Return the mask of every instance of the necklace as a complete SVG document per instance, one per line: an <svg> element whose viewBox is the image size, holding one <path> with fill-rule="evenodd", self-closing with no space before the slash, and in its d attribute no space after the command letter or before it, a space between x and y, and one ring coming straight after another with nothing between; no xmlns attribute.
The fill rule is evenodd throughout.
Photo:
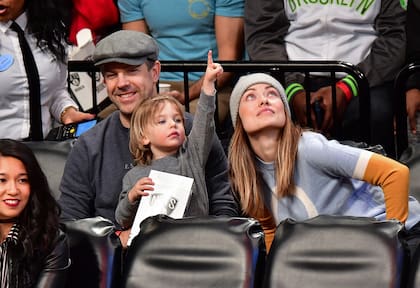
<svg viewBox="0 0 420 288"><path fill-rule="evenodd" d="M17 220L17 218L10 218L6 219L0 219L0 223L15 223Z"/></svg>

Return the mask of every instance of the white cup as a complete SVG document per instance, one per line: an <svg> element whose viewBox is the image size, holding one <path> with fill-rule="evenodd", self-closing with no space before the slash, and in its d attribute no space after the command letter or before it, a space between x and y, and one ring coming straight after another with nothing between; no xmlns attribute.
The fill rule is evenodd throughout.
<svg viewBox="0 0 420 288"><path fill-rule="evenodd" d="M159 83L159 94L170 92L171 85L167 83Z"/></svg>

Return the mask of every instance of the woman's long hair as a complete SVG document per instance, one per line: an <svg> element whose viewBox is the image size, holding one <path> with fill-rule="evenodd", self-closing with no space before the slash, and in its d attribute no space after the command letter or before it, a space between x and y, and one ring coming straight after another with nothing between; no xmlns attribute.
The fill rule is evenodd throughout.
<svg viewBox="0 0 420 288"><path fill-rule="evenodd" d="M27 174L30 187L30 194L28 202L26 206L17 218L17 222L19 225L19 247L23 249L16 251L12 251L12 259L17 260L12 271L16 272L20 270L19 275L13 275L19 279L27 279L28 275L35 274L34 270L39 269L38 263L43 263L45 257L51 250L58 234L59 230L59 219L60 209L50 190L47 179L40 166L31 149L24 144L15 140L5 139L0 139L0 157L12 157L21 161L26 169ZM21 271L22 267L27 270L25 272Z"/></svg>
<svg viewBox="0 0 420 288"><path fill-rule="evenodd" d="M152 162L153 154L150 148L150 145L143 145L141 140L145 135L145 131L152 123L155 116L163 107L166 102L176 106L182 118L182 122L184 126L184 115L182 106L174 97L167 95L160 95L151 98L147 98L143 100L137 105L131 118L130 129L130 138L129 147L136 164L148 165Z"/></svg>
<svg viewBox="0 0 420 288"><path fill-rule="evenodd" d="M238 116L235 127L230 146L228 158L229 160L229 175L234 191L240 202L243 213L252 217L259 218L267 217L267 211L262 194L262 178L257 169L255 156L241 120ZM294 182L293 184L294 167L297 154L299 140L302 132L301 128L293 123L290 117L286 117L285 125L280 134L277 145L275 164L276 192L278 198L284 197L293 194Z"/></svg>
<svg viewBox="0 0 420 288"><path fill-rule="evenodd" d="M71 17L72 1L68 0L25 0L25 6L28 19L28 24L29 32L34 34L34 36L37 40L37 44L44 52L49 52L58 60L65 63L67 56L66 43L68 43L69 26L71 21Z"/></svg>

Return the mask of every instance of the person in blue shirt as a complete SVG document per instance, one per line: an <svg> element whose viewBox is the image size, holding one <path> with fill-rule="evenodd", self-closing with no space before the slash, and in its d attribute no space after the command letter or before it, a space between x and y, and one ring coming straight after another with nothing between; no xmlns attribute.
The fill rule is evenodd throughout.
<svg viewBox="0 0 420 288"><path fill-rule="evenodd" d="M207 51L212 49L215 60L219 61L228 60L243 60L244 45L243 14L244 0L195 0L191 1L153 0L120 0L118 3L123 29L137 30L149 34L156 39L160 50L159 59L164 60L195 61L205 61L207 57ZM218 104L219 120L223 121L228 113L229 98L232 85L232 73L225 72L218 80ZM171 89L170 94L184 104L185 98L182 73L172 73L166 72L161 75L161 82L170 83ZM190 86L189 91L189 99L193 100L190 104L190 111L194 113L203 80L202 73L189 73Z"/></svg>

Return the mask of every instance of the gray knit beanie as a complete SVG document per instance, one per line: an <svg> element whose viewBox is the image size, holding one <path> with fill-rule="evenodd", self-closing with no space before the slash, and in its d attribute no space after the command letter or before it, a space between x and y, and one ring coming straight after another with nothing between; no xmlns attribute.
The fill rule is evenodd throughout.
<svg viewBox="0 0 420 288"><path fill-rule="evenodd" d="M291 117L291 114L285 91L282 85L276 79L271 76L267 74L261 73L253 73L255 74L250 74L240 77L233 89L230 98L230 110L233 126L235 126L238 113L239 106L240 100L244 92L251 86L255 84L263 83L268 84L272 86L279 91L282 100L285 108L284 108L288 116Z"/></svg>

